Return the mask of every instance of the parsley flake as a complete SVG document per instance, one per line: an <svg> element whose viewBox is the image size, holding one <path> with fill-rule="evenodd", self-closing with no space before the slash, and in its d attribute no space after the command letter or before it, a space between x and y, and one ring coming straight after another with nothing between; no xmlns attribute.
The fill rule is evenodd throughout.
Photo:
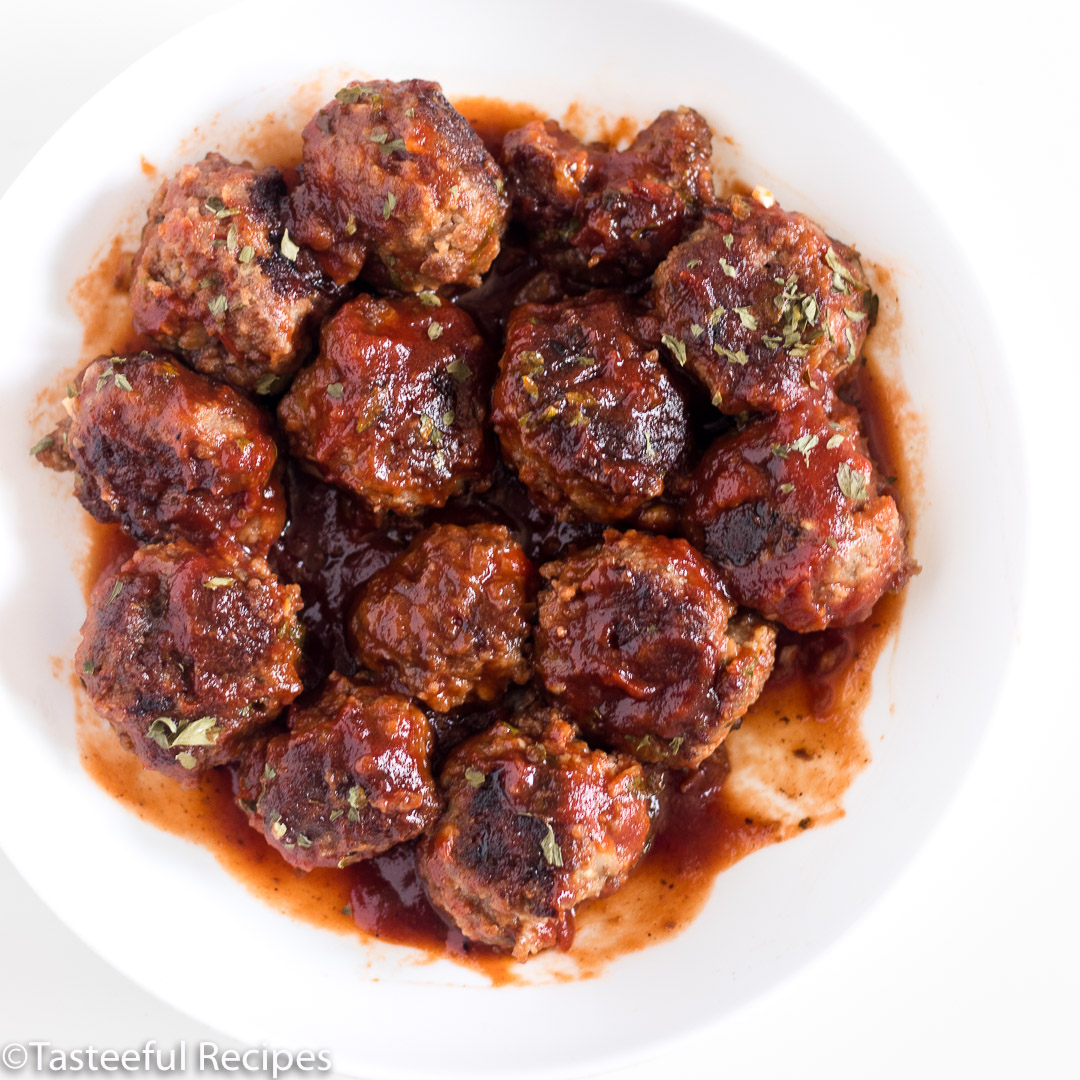
<svg viewBox="0 0 1080 1080"><path fill-rule="evenodd" d="M443 327L438 321L432 321L427 330L427 335L430 340L436 340L443 334Z"/></svg>
<svg viewBox="0 0 1080 1080"><path fill-rule="evenodd" d="M663 333L661 339L662 343L670 350L680 366L685 366L687 362L687 356L685 343L669 334Z"/></svg>
<svg viewBox="0 0 1080 1080"><path fill-rule="evenodd" d="M326 388L327 395L333 399L338 400L342 399L344 393L343 388L343 384L339 382L329 384Z"/></svg>
<svg viewBox="0 0 1080 1080"><path fill-rule="evenodd" d="M30 450L30 456L35 456L39 453L52 447L55 443L55 438L52 434L48 434L40 439Z"/></svg>
<svg viewBox="0 0 1080 1080"><path fill-rule="evenodd" d="M550 822L546 823L547 831L541 842L541 849L545 859L550 866L563 867L563 858L561 849L555 837L553 826Z"/></svg>
<svg viewBox="0 0 1080 1080"><path fill-rule="evenodd" d="M397 196L392 192L387 192L383 207L382 214L384 220L388 219L395 208L397 204Z"/></svg>
<svg viewBox="0 0 1080 1080"><path fill-rule="evenodd" d="M867 491L865 479L862 473L852 467L846 462L842 462L837 471L837 480L839 488L845 496L857 502L867 499Z"/></svg>
<svg viewBox="0 0 1080 1080"><path fill-rule="evenodd" d="M487 774L474 767L470 766L465 769L464 775L466 780L473 789L478 789L484 784Z"/></svg>
<svg viewBox="0 0 1080 1080"><path fill-rule="evenodd" d="M280 251L283 256L291 262L295 262L299 254L300 248L292 239L289 234L288 228L286 228L283 233L280 244Z"/></svg>

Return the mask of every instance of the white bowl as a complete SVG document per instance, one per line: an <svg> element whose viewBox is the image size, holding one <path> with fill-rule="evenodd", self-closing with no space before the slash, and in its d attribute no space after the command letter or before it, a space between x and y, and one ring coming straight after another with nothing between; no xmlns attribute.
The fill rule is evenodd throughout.
<svg viewBox="0 0 1080 1080"><path fill-rule="evenodd" d="M521 7L463 3L303 4L260 3L227 11L149 54L82 108L38 155L0 203L6 331L0 404L0 604L5 630L0 669L4 738L0 764L0 842L22 874L66 923L110 962L157 996L247 1042L330 1049L338 1069L370 1076L566 1075L639 1057L715 1019L786 976L864 915L933 827L973 755L1013 645L1023 560L1023 482L1007 376L970 274L923 197L874 135L782 62L716 21L630 0ZM139 168L141 154L165 171L231 140L241 125L287 104L298 85L320 78L328 95L351 73L440 79L451 96L486 95L534 103L558 116L575 100L645 120L680 102L698 107L739 149L717 142L720 164L767 186L790 208L803 210L893 272L902 317L894 359L926 432L915 553L925 570L912 584L896 646L883 656L863 724L875 758L848 794L844 821L751 856L719 878L707 907L683 935L613 962L595 979L569 983L545 981L543 963L528 966L536 985L489 988L478 975L446 962L419 966L408 949L330 934L275 914L225 873L205 850L142 824L95 786L78 763L68 671L84 607L73 565L85 548L69 478L48 475L26 453L45 426L39 392L79 356L82 329L64 300L71 285L123 223L134 229L154 185Z"/></svg>

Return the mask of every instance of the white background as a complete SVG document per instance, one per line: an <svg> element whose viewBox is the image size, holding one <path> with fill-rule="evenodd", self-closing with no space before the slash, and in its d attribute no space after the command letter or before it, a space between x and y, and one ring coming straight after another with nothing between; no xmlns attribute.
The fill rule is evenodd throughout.
<svg viewBox="0 0 1080 1080"><path fill-rule="evenodd" d="M892 890L847 936L793 978L666 1058L618 1073L621 1080L651 1080L655 1075L829 1078L1080 1076L1077 1030L1080 999L1080 836L1077 772L1080 761L1080 716L1074 684L1078 666L1078 521L1075 408L1080 401L1080 227L1080 78L1077 74L1078 7L1039 0L1004 7L994 3L864 2L832 5L774 0L766 4L696 1L693 6L708 9L771 45L873 123L948 219L988 297L1014 378L1025 429L999 436L1025 454L1030 473L1032 550L1019 655L978 757L936 833ZM189 0L180 8L144 0L37 1L4 5L0 45L0 192L6 188L34 153L81 103L150 47L226 4ZM90 952L39 901L0 854L0 1041L46 1039L58 1046L138 1046L145 1040L226 1039L148 996ZM656 1024L665 1024L663 987L641 987L656 999ZM182 84L164 77L157 94L182 93ZM560 1025L586 1019L549 1018L554 1036ZM994 604L995 582L986 581L986 604Z"/></svg>

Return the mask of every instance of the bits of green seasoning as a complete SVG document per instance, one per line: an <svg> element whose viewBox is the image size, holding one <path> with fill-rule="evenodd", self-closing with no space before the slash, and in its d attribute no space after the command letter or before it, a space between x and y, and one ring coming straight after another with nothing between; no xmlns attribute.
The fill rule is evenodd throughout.
<svg viewBox="0 0 1080 1080"><path fill-rule="evenodd" d="M187 770L192 770L196 767L197 762L193 754L188 751L183 751L176 755L175 759L181 766Z"/></svg>
<svg viewBox="0 0 1080 1080"><path fill-rule="evenodd" d="M427 330L427 335L429 339L434 341L442 335L443 329L442 325L436 321L432 321Z"/></svg>
<svg viewBox="0 0 1080 1080"><path fill-rule="evenodd" d="M358 811L367 807L368 803L368 799L365 790L359 785L354 785L349 790L347 796L347 801L352 810Z"/></svg>
<svg viewBox="0 0 1080 1080"><path fill-rule="evenodd" d="M826 538L826 543L833 551L837 550L838 546L837 542L835 538L831 536Z"/></svg>
<svg viewBox="0 0 1080 1080"><path fill-rule="evenodd" d="M703 327L697 323L693 323L691 326L691 332L693 337L698 338L705 332Z"/></svg>
<svg viewBox="0 0 1080 1080"><path fill-rule="evenodd" d="M677 754L686 739L682 736L676 736L669 741L669 749L672 754Z"/></svg>
<svg viewBox="0 0 1080 1080"><path fill-rule="evenodd" d="M384 203L382 213L383 219L387 221L397 204L397 200L396 195L392 192L387 192Z"/></svg>
<svg viewBox="0 0 1080 1080"><path fill-rule="evenodd" d="M289 234L288 228L286 228L283 233L280 244L280 250L282 255L291 262L295 262L299 254L300 248L292 239Z"/></svg>
<svg viewBox="0 0 1080 1080"><path fill-rule="evenodd" d="M747 307L743 306L734 308L734 310L738 315L743 326L750 330L756 330L758 326L757 320Z"/></svg>
<svg viewBox="0 0 1080 1080"><path fill-rule="evenodd" d="M716 343L713 348L717 355L731 363L741 366L748 364L748 357L744 350L733 351L729 350Z"/></svg>
<svg viewBox="0 0 1080 1080"><path fill-rule="evenodd" d="M179 730L172 740L171 746L207 746L216 744L221 731L217 726L217 721L215 717L203 717L189 723Z"/></svg>
<svg viewBox="0 0 1080 1080"><path fill-rule="evenodd" d="M235 578L230 576L215 576L207 579L203 586L209 589L215 590L233 585L235 582Z"/></svg>
<svg viewBox="0 0 1080 1080"><path fill-rule="evenodd" d="M685 343L681 340L669 334L663 333L661 339L662 343L668 348L680 366L685 366L687 362L687 356Z"/></svg>
<svg viewBox="0 0 1080 1080"><path fill-rule="evenodd" d="M110 606L116 599L124 587L124 583L122 579L117 579L114 584L109 596L105 604L105 607Z"/></svg>
<svg viewBox="0 0 1080 1080"><path fill-rule="evenodd" d="M474 767L470 766L465 769L464 775L466 780L472 788L477 789L483 785L486 779L486 773Z"/></svg>
<svg viewBox="0 0 1080 1080"><path fill-rule="evenodd" d="M326 388L327 395L333 399L338 400L342 399L344 395L343 384L339 382L329 384Z"/></svg>
<svg viewBox="0 0 1080 1080"><path fill-rule="evenodd" d="M845 496L857 502L865 500L867 496L867 491L865 479L862 473L854 469L846 462L842 462L837 471L837 480L839 488Z"/></svg>
<svg viewBox="0 0 1080 1080"><path fill-rule="evenodd" d="M85 661L82 666L82 674L93 674L95 670L95 666L93 661Z"/></svg>
<svg viewBox="0 0 1080 1080"><path fill-rule="evenodd" d="M541 849L545 859L549 865L557 867L563 867L563 858L560 846L556 840L553 827L550 822L546 822L547 831L541 842Z"/></svg>
<svg viewBox="0 0 1080 1080"><path fill-rule="evenodd" d="M271 373L269 373L260 378L256 386L256 394L265 395L272 393L278 386L279 381L277 376Z"/></svg>
<svg viewBox="0 0 1080 1080"><path fill-rule="evenodd" d="M232 223L229 228L226 240L226 249L230 254L236 251L238 244L238 230L236 224Z"/></svg>
<svg viewBox="0 0 1080 1080"><path fill-rule="evenodd" d="M34 456L43 451L52 447L55 443L55 438L51 433L41 438L30 450L30 456Z"/></svg>
<svg viewBox="0 0 1080 1080"><path fill-rule="evenodd" d="M776 457L783 460L787 458L789 452L787 447L782 444L773 444L771 447L771 453Z"/></svg>
<svg viewBox="0 0 1080 1080"><path fill-rule="evenodd" d="M222 293L213 298L208 305L210 313L217 318L222 318L228 309L228 301L226 296Z"/></svg>
<svg viewBox="0 0 1080 1080"><path fill-rule="evenodd" d="M788 494L794 490L795 484L788 482L781 484L779 489L782 494Z"/></svg>
<svg viewBox="0 0 1080 1080"><path fill-rule="evenodd" d="M471 370L466 362L456 358L447 365L447 371L457 382L462 383L468 381L472 374Z"/></svg>
<svg viewBox="0 0 1080 1080"><path fill-rule="evenodd" d="M240 212L236 209L227 207L220 197L212 196L206 200L204 205L208 209L219 219L223 219L234 215Z"/></svg>
<svg viewBox="0 0 1080 1080"><path fill-rule="evenodd" d="M709 312L707 318L707 322L710 327L715 327L726 314L726 308L722 305L718 305Z"/></svg>
<svg viewBox="0 0 1080 1080"><path fill-rule="evenodd" d="M350 214L348 219L344 228L345 234L351 236L357 232L357 223L354 215Z"/></svg>
<svg viewBox="0 0 1080 1080"><path fill-rule="evenodd" d="M696 259L689 260L686 265L688 269L692 269L701 264L701 258L694 258Z"/></svg>
<svg viewBox="0 0 1080 1080"><path fill-rule="evenodd" d="M245 245L240 251L238 255L238 261L243 264L247 264L254 258L255 250L252 245Z"/></svg>
<svg viewBox="0 0 1080 1080"><path fill-rule="evenodd" d="M826 444L826 449L834 449L842 444L844 437L840 434L835 434L830 437Z"/></svg>
<svg viewBox="0 0 1080 1080"><path fill-rule="evenodd" d="M737 276L737 271L727 260L720 256L718 260L724 274L729 277L734 278Z"/></svg>
<svg viewBox="0 0 1080 1080"><path fill-rule="evenodd" d="M647 430L645 433L645 456L647 461L654 462L657 458L657 453L652 443L650 434Z"/></svg>
<svg viewBox="0 0 1080 1080"><path fill-rule="evenodd" d="M815 434L805 434L791 444L790 450L802 454L807 465L809 465L810 452L819 444L819 437Z"/></svg>
<svg viewBox="0 0 1080 1080"><path fill-rule="evenodd" d="M379 93L371 88L360 86L346 86L335 93L335 99L344 104L355 104L365 97L371 98L373 104L377 104L381 97Z"/></svg>
<svg viewBox="0 0 1080 1080"><path fill-rule="evenodd" d="M431 291L422 291L416 295L420 301L424 306L431 307L440 307L442 303L441 298L435 293Z"/></svg>
<svg viewBox="0 0 1080 1080"><path fill-rule="evenodd" d="M867 318L866 313L845 307L844 312L853 322L860 322Z"/></svg>
<svg viewBox="0 0 1080 1080"><path fill-rule="evenodd" d="M845 337L848 344L849 350L845 360L846 364L853 364L857 357L857 354L853 334L850 326L845 329Z"/></svg>
<svg viewBox="0 0 1080 1080"><path fill-rule="evenodd" d="M734 239L733 234L729 233L723 235L723 239L725 246L729 251L732 248Z"/></svg>
<svg viewBox="0 0 1080 1080"><path fill-rule="evenodd" d="M717 390L712 394L711 402L714 407L718 407L722 404L723 400L721 391Z"/></svg>

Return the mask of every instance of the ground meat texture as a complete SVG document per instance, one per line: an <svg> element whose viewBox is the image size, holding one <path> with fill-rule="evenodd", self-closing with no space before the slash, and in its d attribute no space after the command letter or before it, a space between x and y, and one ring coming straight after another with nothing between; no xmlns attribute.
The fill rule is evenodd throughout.
<svg viewBox="0 0 1080 1080"><path fill-rule="evenodd" d="M160 188L148 211L148 218L132 270L130 296L135 330L172 349L179 350L196 369L248 390L269 393L279 391L303 361L314 339L315 327L329 304L328 286L310 253L299 251L285 234L281 213L287 185L276 168L255 169L246 164L232 164L218 154L209 154L201 163L185 166Z"/></svg>
<svg viewBox="0 0 1080 1080"><path fill-rule="evenodd" d="M185 539L207 548L222 542L235 542L264 555L285 526L285 506L276 447L269 417L231 388L193 372L164 355L142 354L98 358L83 371L77 392L65 402L71 416L66 446L76 468L75 492L86 509L101 522L119 522L138 541Z"/></svg>
<svg viewBox="0 0 1080 1080"><path fill-rule="evenodd" d="M404 696L362 685L334 672L315 701L304 708L293 706L288 717L289 731L252 746L242 770L249 779L241 786L240 801L251 822L288 863L302 870L343 866L371 857L419 835L438 818L443 804L430 770L433 736L425 715Z"/></svg>
<svg viewBox="0 0 1080 1080"><path fill-rule="evenodd" d="M356 658L382 680L421 699L433 709L443 712L468 702L493 702L512 683L526 683L531 674L528 652L535 593L535 572L526 554L504 526L487 524L466 526L436 525L418 536L407 549L367 582L350 621Z"/></svg>
<svg viewBox="0 0 1080 1080"><path fill-rule="evenodd" d="M468 315L434 297L385 300L365 295L347 304L323 327L320 353L315 363L301 372L278 408L293 454L309 463L322 478L357 493L374 513L416 514L425 507L442 506L453 496L486 483L494 461L483 431L493 365L486 346Z"/></svg>
<svg viewBox="0 0 1080 1080"><path fill-rule="evenodd" d="M639 337L630 301L615 293L595 292L581 298L550 305L525 305L512 312L493 401L493 421L505 455L540 506L565 518L584 517L603 522L622 521L665 492L665 477L681 463L689 442L688 405L651 348Z"/></svg>
<svg viewBox="0 0 1080 1080"><path fill-rule="evenodd" d="M94 709L113 724L125 745L138 754L145 764L189 783L196 772L236 759L244 743L299 694L300 635L296 615L300 605L299 587L280 585L262 559L232 560L182 542L142 547L115 573L101 578L93 590L75 664Z"/></svg>
<svg viewBox="0 0 1080 1080"><path fill-rule="evenodd" d="M556 711L550 711L537 736L526 734L522 727L500 723L457 747L445 763L440 782L449 804L435 828L420 840L417 850L417 869L432 904L469 939L509 950L518 961L556 945L568 948L572 940L575 905L617 890L647 849L656 801L639 764L627 755L591 750Z"/></svg>
<svg viewBox="0 0 1080 1080"><path fill-rule="evenodd" d="M546 583L539 597L539 623L534 644L537 675L551 698L564 707L590 740L632 753L642 760L677 767L692 767L716 749L733 723L722 687L726 667L737 657L737 646L726 631L734 609L713 566L684 540L608 529L600 545L540 568Z"/></svg>
<svg viewBox="0 0 1080 1080"><path fill-rule="evenodd" d="M402 291L420 291L454 283L476 286L498 253L510 206L500 169L463 116L449 104L437 83L411 79L404 82L375 81L350 83L308 123L303 132L303 180L291 202L296 237L323 255L323 263L338 282L347 282L360 275Z"/></svg>
<svg viewBox="0 0 1080 1080"><path fill-rule="evenodd" d="M604 143L583 144L553 121L536 121L508 133L503 143L503 163L513 201L513 215L531 231L535 250L550 266L578 280L597 285L623 285L650 274L714 197L711 169L711 132L705 120L691 108L666 111L638 134L626 151L616 151Z"/></svg>
<svg viewBox="0 0 1080 1080"><path fill-rule="evenodd" d="M703 382L718 409L734 416L746 410L773 411L785 409L818 390L841 385L853 375L876 305L855 250L833 240L805 216L738 196L708 212L700 227L671 253L656 271L652 296L663 341L673 357Z"/></svg>
<svg viewBox="0 0 1080 1080"><path fill-rule="evenodd" d="M840 403L813 399L797 408L760 420L714 442L692 477L692 490L683 510L687 533L713 560L734 599L800 633L853 624L865 619L884 592L901 588L915 568L905 549L906 526L892 497L886 493L859 430L857 412Z"/></svg>

